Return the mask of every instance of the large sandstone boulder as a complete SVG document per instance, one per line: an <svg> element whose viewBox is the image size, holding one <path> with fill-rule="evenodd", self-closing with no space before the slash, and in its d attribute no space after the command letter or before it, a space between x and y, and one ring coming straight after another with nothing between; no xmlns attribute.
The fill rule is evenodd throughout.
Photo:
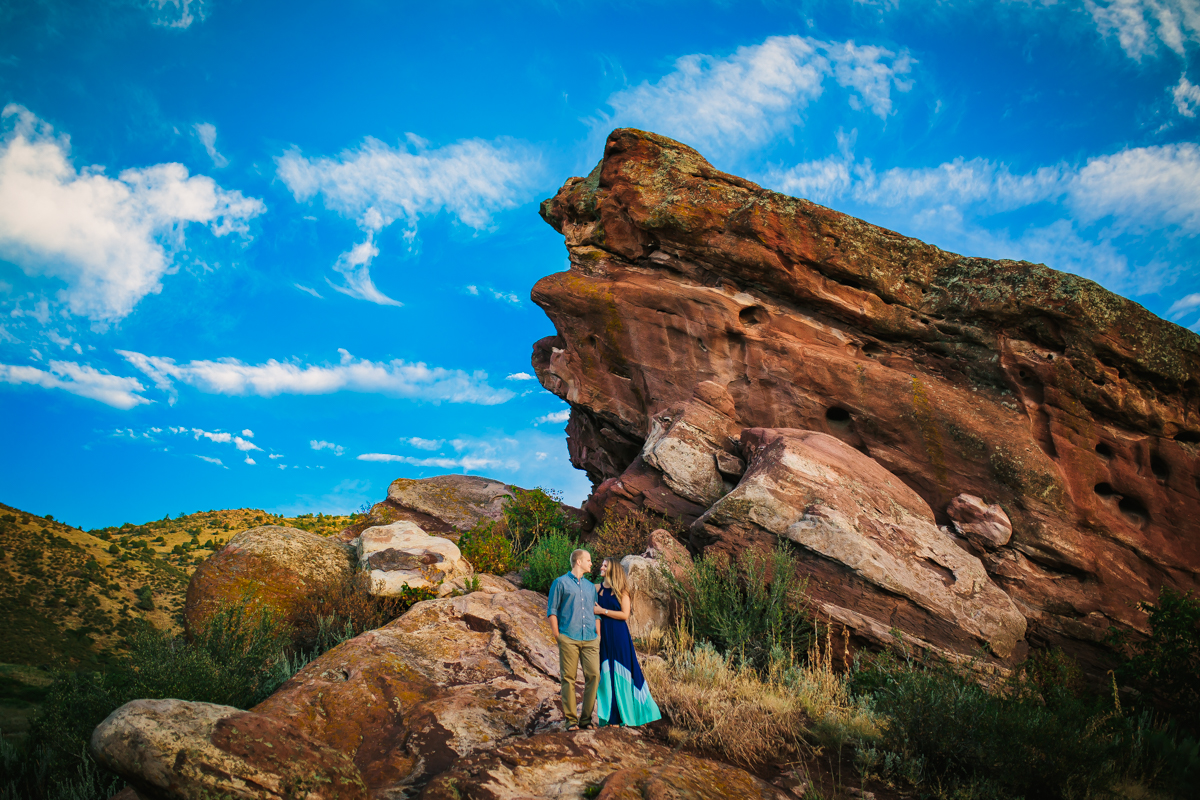
<svg viewBox="0 0 1200 800"><path fill-rule="evenodd" d="M370 593L381 596L398 596L405 587L429 589L446 595L451 591L450 580L472 574L472 567L462 556L457 546L450 540L429 535L413 522L401 521L385 526L368 528L358 537L357 546L359 569L370 574Z"/></svg>
<svg viewBox="0 0 1200 800"><path fill-rule="evenodd" d="M585 790L601 787L596 797L605 800L685 799L692 800L785 800L789 795L736 767L677 752L652 741L638 728L606 728L595 731L545 733L505 744L490 751L464 758L433 780L421 795L422 800L459 800L463 798L487 798L491 800L547 800L585 797Z"/></svg>
<svg viewBox="0 0 1200 800"><path fill-rule="evenodd" d="M353 551L342 542L295 528L267 525L240 532L197 568L189 583L184 610L185 622L190 630L222 603L239 603L246 597L288 619L297 600L325 582L337 580L353 572Z"/></svg>
<svg viewBox="0 0 1200 800"><path fill-rule="evenodd" d="M348 757L279 720L225 706L170 700L135 700L117 709L93 731L89 748L98 763L133 783L138 795L183 800L207 800L218 797L233 800L365 800L370 796L357 768Z"/></svg>
<svg viewBox="0 0 1200 800"><path fill-rule="evenodd" d="M1109 627L1136 628L1146 624L1135 603L1154 599L1164 583L1183 591L1200 588L1200 427L1193 412L1200 392L1200 337L1087 280L1030 263L966 258L802 200L784 196L714 169L693 149L653 134L627 129L612 132L598 167L586 178L572 178L542 206L542 215L566 240L571 269L539 280L532 293L558 331L535 345L532 364L543 385L572 405L568 444L573 464L587 471L595 487L587 508L598 516L612 506L643 507L693 522L715 503L714 494L739 481L739 451L726 437L749 428L812 430L827 434L865 454L920 497L942 527L952 523L946 507L965 494L1001 507L1012 525L1007 543L996 526L971 544L994 585L1011 596L1028 621L1027 639L1035 646L1061 646L1096 672L1111 658L1103 643ZM720 526L708 525L694 545L717 546ZM849 611L861 594L846 582ZM821 579L853 581L848 570Z"/></svg>
<svg viewBox="0 0 1200 800"><path fill-rule="evenodd" d="M346 754L355 762L374 796L387 797L446 769L455 759L545 729L561 721L557 648L545 618L546 598L534 592L514 590L497 579L489 582L494 590L422 602L389 625L349 640L308 665L253 712L284 722Z"/></svg>
<svg viewBox="0 0 1200 800"><path fill-rule="evenodd" d="M372 507L369 513L341 533L340 538L348 542L370 527L386 525L400 521L412 522L431 535L454 537L484 521L501 520L504 501L513 495L509 485L481 476L452 474L420 479L397 479L390 485L386 499Z"/></svg>
<svg viewBox="0 0 1200 800"><path fill-rule="evenodd" d="M944 648L967 655L981 645L1002 660L1008 658L1023 640L1027 623L1013 601L989 577L982 563L939 529L927 504L912 490L876 462L832 436L810 431L751 429L741 435L749 466L738 486L712 506L695 525L702 535L713 538L713 548L732 552L757 544L774 545L779 538L800 544L802 561L811 577L809 592L824 614L878 644L886 644L888 628L897 627Z"/></svg>

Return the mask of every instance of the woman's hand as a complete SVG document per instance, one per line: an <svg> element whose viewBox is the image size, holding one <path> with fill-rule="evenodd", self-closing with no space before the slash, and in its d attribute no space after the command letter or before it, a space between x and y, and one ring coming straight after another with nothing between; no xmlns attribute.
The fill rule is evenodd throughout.
<svg viewBox="0 0 1200 800"><path fill-rule="evenodd" d="M597 604L594 604L594 613L598 616L604 616L604 608Z"/></svg>

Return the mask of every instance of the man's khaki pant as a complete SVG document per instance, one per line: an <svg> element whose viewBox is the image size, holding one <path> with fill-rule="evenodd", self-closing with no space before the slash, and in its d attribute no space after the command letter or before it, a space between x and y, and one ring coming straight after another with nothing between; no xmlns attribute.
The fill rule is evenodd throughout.
<svg viewBox="0 0 1200 800"><path fill-rule="evenodd" d="M581 719L589 724L592 718L599 681L599 637L586 641L575 640L560 633L557 638L560 659L561 693L563 713L567 725L578 725ZM577 715L575 680L580 660L582 663L585 685L582 715Z"/></svg>

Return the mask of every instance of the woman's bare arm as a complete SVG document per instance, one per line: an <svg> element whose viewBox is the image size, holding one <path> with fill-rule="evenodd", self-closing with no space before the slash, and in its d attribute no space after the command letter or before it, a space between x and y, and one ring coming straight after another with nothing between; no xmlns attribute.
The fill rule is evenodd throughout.
<svg viewBox="0 0 1200 800"><path fill-rule="evenodd" d="M597 614L602 614L610 619L619 620L628 620L631 614L631 596L627 593L621 596L621 607L620 611L604 609L597 605Z"/></svg>

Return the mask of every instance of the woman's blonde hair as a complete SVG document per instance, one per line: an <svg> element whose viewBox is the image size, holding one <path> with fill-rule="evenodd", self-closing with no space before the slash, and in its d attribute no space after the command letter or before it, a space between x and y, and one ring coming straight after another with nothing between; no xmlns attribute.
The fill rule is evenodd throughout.
<svg viewBox="0 0 1200 800"><path fill-rule="evenodd" d="M612 589L618 600L625 595L629 593L628 578L626 571L617 559L612 557L608 557L603 560L609 564L608 573L606 577L606 581Z"/></svg>

